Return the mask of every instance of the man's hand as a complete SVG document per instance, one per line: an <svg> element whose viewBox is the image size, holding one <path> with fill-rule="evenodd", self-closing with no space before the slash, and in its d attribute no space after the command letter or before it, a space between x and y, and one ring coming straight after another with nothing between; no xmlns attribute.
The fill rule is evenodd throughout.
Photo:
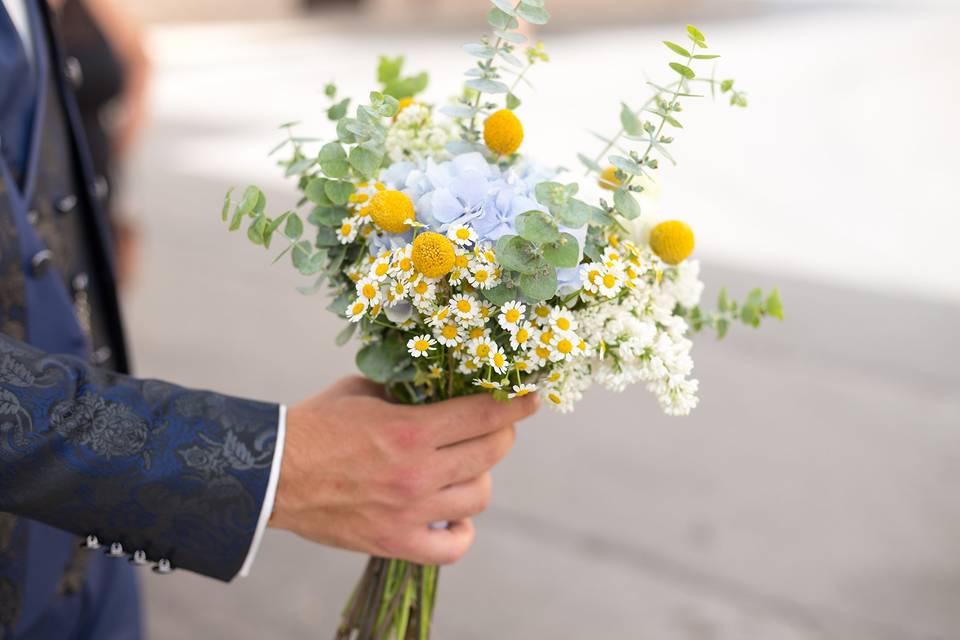
<svg viewBox="0 0 960 640"><path fill-rule="evenodd" d="M538 404L534 395L501 403L484 393L423 406L396 405L386 401L382 387L365 379L354 377L342 380L316 396L288 409L285 446L272 526L287 529L322 544L426 564L449 564L458 560L473 543L474 531L470 518L486 509L491 491L490 469L505 456L515 440L514 423L533 414ZM449 521L448 529L429 529L429 522Z"/></svg>

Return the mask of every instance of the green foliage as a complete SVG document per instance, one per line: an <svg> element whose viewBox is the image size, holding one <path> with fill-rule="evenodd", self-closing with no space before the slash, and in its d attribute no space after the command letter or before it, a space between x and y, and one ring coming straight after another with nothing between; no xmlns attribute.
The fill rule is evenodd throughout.
<svg viewBox="0 0 960 640"><path fill-rule="evenodd" d="M405 59L403 55L392 58L385 56L380 56L377 72L377 80L381 84L383 93L398 100L413 97L425 90L429 83L429 76L425 71L409 76L402 76Z"/></svg>
<svg viewBox="0 0 960 640"><path fill-rule="evenodd" d="M318 157L321 169L326 175L332 178L343 178L348 175L350 167L350 162L348 162L347 155L341 144L337 142L331 142L324 145L321 149Z"/></svg>
<svg viewBox="0 0 960 640"><path fill-rule="evenodd" d="M560 240L560 233L556 221L547 213L537 210L532 210L517 216L515 223L518 234L523 238L538 246Z"/></svg>
<svg viewBox="0 0 960 640"><path fill-rule="evenodd" d="M556 270L548 265L539 267L538 270L532 273L525 273L520 276L520 289L528 302L539 302L547 300L553 297L556 293L558 283Z"/></svg>
<svg viewBox="0 0 960 640"><path fill-rule="evenodd" d="M758 329L763 319L769 317L784 321L784 310L779 291L775 288L765 295L762 289L757 288L750 291L742 303L730 299L725 288L719 292L716 311L705 312L699 307L688 309L679 306L674 312L686 318L692 331L699 332L706 328L712 328L716 333L718 339L724 338L732 324L738 322Z"/></svg>
<svg viewBox="0 0 960 640"><path fill-rule="evenodd" d="M639 204L633 194L626 190L620 189L614 193L614 202L616 211L626 218L630 220L634 219L640 216L641 212Z"/></svg>
<svg viewBox="0 0 960 640"><path fill-rule="evenodd" d="M516 235L506 235L499 237L496 248L497 261L505 268L521 274L531 274L535 272L545 264L543 259L536 247L532 242Z"/></svg>
<svg viewBox="0 0 960 640"><path fill-rule="evenodd" d="M563 233L558 240L543 245L541 248L545 261L554 268L569 268L576 267L579 262L579 245L576 238L568 233Z"/></svg>
<svg viewBox="0 0 960 640"><path fill-rule="evenodd" d="M365 179L369 180L375 178L384 160L385 153L380 150L372 150L361 146L357 146L352 149L349 156L349 164Z"/></svg>
<svg viewBox="0 0 960 640"><path fill-rule="evenodd" d="M402 337L392 332L380 343L369 344L358 351L356 358L356 363L360 371L367 377L377 383L386 384L395 381L406 367L409 358Z"/></svg>

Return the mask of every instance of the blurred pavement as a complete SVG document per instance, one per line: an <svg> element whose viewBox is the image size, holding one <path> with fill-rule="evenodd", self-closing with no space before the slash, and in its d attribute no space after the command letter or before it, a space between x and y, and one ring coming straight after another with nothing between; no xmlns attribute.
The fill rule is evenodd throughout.
<svg viewBox="0 0 960 640"><path fill-rule="evenodd" d="M740 328L720 344L704 335L694 347L702 404L689 420L664 418L642 388L620 395L593 391L571 417L545 412L521 428L515 453L497 470L495 506L479 520L479 542L462 564L443 572L436 636L439 640L633 638L656 640L952 640L960 636L960 369L957 195L950 181L960 167L954 153L960 136L954 114L960 90L952 41L958 14L864 9L700 25L724 57L723 64L751 91L752 107L746 113L708 105L691 109L675 150L682 164L666 176L662 210L681 212L698 230L709 301L722 283L741 296L753 285L781 286L789 321L754 332ZM460 37L332 31L320 22L165 28L154 32L158 69L155 123L128 190L147 233L142 278L126 304L138 374L291 403L352 370L352 349L332 345L341 321L324 311L325 300L295 293L300 277L222 226L218 213L226 186L257 182L267 190L272 211L293 204L265 156L282 121L302 118L306 134L322 127L320 86L333 76L353 96L368 91L376 53L408 51L412 66L434 69L433 97L441 100L469 59L455 53ZM145 579L152 639L328 638L364 561L358 556L313 547L285 533L269 532L251 577L228 586L183 572ZM655 44L682 25L661 25L546 37L556 62L537 75L539 94L526 96L527 147L543 158L570 158L577 149L595 149L581 128L614 129L618 99L642 97L643 68L655 74L666 58Z"/></svg>

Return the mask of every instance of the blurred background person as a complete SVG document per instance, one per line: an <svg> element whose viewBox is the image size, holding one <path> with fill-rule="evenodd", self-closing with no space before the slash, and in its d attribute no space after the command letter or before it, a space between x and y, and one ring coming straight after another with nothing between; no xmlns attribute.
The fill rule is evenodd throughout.
<svg viewBox="0 0 960 640"><path fill-rule="evenodd" d="M135 274L139 243L139 232L133 216L127 212L115 194L119 191L125 164L141 138L147 118L150 64L143 45L143 31L138 21L128 10L124 3L113 0L52 0L50 4L58 18L66 54L79 71L74 90L97 179L96 189L107 213L114 233L118 283L122 289L129 286Z"/></svg>

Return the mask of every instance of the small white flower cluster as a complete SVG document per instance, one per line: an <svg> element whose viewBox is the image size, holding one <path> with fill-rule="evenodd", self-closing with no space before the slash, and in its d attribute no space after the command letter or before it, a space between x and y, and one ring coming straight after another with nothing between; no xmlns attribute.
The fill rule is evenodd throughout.
<svg viewBox="0 0 960 640"><path fill-rule="evenodd" d="M431 158L438 162L449 157L445 147L451 138L449 129L437 123L432 116L432 110L427 106L415 102L403 108L396 117L396 120L390 128L385 139L385 146L391 162L418 162L427 158Z"/></svg>
<svg viewBox="0 0 960 640"><path fill-rule="evenodd" d="M583 333L595 346L593 358L565 364L553 370L541 386L541 393L546 400L564 412L570 410L594 380L612 390L621 391L631 384L644 381L657 398L664 412L670 415L687 415L697 404L698 381L689 377L694 366L690 353L692 343L686 336L688 327L685 321L672 313L677 304L692 305L698 302L703 286L698 277L699 265L695 262L684 263L675 268L669 268L661 280L654 256L648 250L636 256L641 263L656 271L654 278L636 278L626 295L607 299L578 310L575 315Z"/></svg>

